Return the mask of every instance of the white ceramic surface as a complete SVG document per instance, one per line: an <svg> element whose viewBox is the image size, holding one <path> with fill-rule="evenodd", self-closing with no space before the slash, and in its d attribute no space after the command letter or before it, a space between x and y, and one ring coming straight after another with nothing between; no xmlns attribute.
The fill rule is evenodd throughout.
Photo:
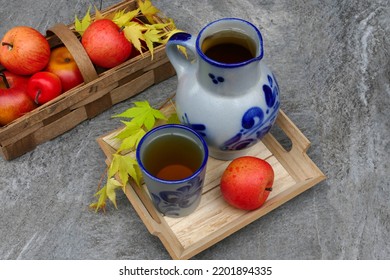
<svg viewBox="0 0 390 280"><path fill-rule="evenodd" d="M218 159L229 160L247 153L248 149L260 140L269 131L277 116L279 109L279 89L275 77L262 60L263 56L263 41L260 31L251 23L241 19L233 18L224 18L207 24L200 32L197 37L187 33L179 33L172 36L167 45L167 54L176 70L178 78L178 83L176 99L176 107L180 121L194 129L204 137L210 149L210 155ZM202 42L209 36L218 32L232 30L244 34L253 39L256 45L256 53L254 58L243 62L231 64L221 63L207 57L201 50ZM191 61L186 59L178 49L178 45L186 48L188 53L195 58Z"/></svg>

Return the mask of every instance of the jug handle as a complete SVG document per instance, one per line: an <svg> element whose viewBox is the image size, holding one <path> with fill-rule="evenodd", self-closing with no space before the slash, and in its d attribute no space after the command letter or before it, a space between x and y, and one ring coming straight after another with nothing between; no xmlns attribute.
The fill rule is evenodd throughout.
<svg viewBox="0 0 390 280"><path fill-rule="evenodd" d="M184 47L189 50L196 56L196 46L195 48L196 41L196 37L195 37L188 33L183 32L179 32L171 36L166 45L166 52L169 59L176 71L178 78L185 72L185 69L193 65L190 60L188 60L186 55L177 47L180 46Z"/></svg>

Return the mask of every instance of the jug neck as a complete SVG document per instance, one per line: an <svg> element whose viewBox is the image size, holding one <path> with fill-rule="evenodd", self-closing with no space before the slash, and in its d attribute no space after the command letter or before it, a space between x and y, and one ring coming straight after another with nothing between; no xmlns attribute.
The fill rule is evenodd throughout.
<svg viewBox="0 0 390 280"><path fill-rule="evenodd" d="M261 33L257 27L251 23L242 19L236 18L223 18L207 24L199 33L196 39L195 47L198 55L205 61L217 67L232 68L241 67L254 61L259 61L263 58L264 52L263 45L263 41ZM214 60L205 55L208 49L219 44L223 44L226 43L234 43L247 46L253 57L242 61L234 62L226 62L218 60Z"/></svg>
<svg viewBox="0 0 390 280"><path fill-rule="evenodd" d="M197 79L198 79L200 85L206 90L217 95L232 96L238 96L243 94L249 88L256 86L260 79L261 70L260 61L255 61L240 67L230 68L219 67L214 65L212 65L201 59L198 63Z"/></svg>
<svg viewBox="0 0 390 280"><path fill-rule="evenodd" d="M246 88L256 85L260 77L260 62L263 57L263 41L260 31L251 23L241 19L235 18L223 18L207 25L202 29L197 37L195 46L198 57L198 80L203 87L213 92L222 93L226 95L234 95ZM227 47L226 43L239 45L250 51L250 55L243 57L237 56L238 52L234 51L227 52ZM216 56L212 56L211 53L212 48Z"/></svg>

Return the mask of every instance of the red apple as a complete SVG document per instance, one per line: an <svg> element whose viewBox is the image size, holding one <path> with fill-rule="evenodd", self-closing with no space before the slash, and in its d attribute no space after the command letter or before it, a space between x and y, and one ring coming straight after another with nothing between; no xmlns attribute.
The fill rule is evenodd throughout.
<svg viewBox="0 0 390 280"><path fill-rule="evenodd" d="M7 71L5 71L1 74L0 81L0 126L4 126L28 112L36 108L36 106L32 99L28 96L26 91L27 87L28 78L26 77L20 76Z"/></svg>
<svg viewBox="0 0 390 280"><path fill-rule="evenodd" d="M92 62L99 67L108 68L114 67L124 62L130 57L133 47L130 41L126 38L122 29L111 20L107 19L99 19L89 25L83 34L81 42Z"/></svg>
<svg viewBox="0 0 390 280"><path fill-rule="evenodd" d="M56 74L60 78L63 92L67 91L72 88L82 83L83 83L83 78L79 69L72 55L66 47L62 46L52 50L49 62L45 70L46 71Z"/></svg>
<svg viewBox="0 0 390 280"><path fill-rule="evenodd" d="M40 105L45 103L57 97L62 93L61 82L60 78L56 75L50 72L42 71L44 72L38 72L31 76L27 84L27 94L34 100L36 104Z"/></svg>
<svg viewBox="0 0 390 280"><path fill-rule="evenodd" d="M223 173L220 184L220 188L224 199L231 205L237 208L245 210L253 210L262 206L268 197L273 185L274 179L274 172L272 166L266 161L256 157L250 156L244 156L235 159L230 163Z"/></svg>
<svg viewBox="0 0 390 280"><path fill-rule="evenodd" d="M36 30L30 27L24 26L18 26L11 29L6 33L1 41L0 52L1 64L8 70L16 74L23 75L30 75L39 71L45 68L49 60L50 54L50 47L48 42L44 36Z"/></svg>

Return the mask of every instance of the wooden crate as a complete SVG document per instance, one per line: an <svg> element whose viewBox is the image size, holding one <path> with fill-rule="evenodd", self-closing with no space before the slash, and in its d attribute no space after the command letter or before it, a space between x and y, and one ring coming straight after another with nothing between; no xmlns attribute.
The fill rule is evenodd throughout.
<svg viewBox="0 0 390 280"><path fill-rule="evenodd" d="M62 44L66 46L74 57L84 78L84 83L64 93L55 99L28 113L7 125L0 128L0 153L4 159L11 160L32 150L38 145L54 138L73 128L85 120L90 119L117 103L125 100L141 92L151 86L173 76L175 72L165 53L165 46L161 45L155 48L153 60L149 52L145 52L143 57L139 55L114 68L105 71L94 67L82 46L73 25L57 24L47 31L47 39L52 49ZM103 11L103 14L125 9L129 11L136 9L136 0L126 0Z"/></svg>
<svg viewBox="0 0 390 280"><path fill-rule="evenodd" d="M261 217L325 179L325 175L305 153L311 144L284 112L281 110L275 123L286 135L291 140L292 146L290 151L285 150L272 134L268 133L262 141L254 146L248 151L248 155L254 156L264 159L272 165L275 175L273 190L264 205L257 210L245 211L237 209L227 204L221 195L219 186L220 178L230 161L222 161L209 157L204 185L200 204L196 210L188 216L180 218L165 217L158 212L153 205L145 186L139 187L130 184L126 186L125 194L151 234L159 238L173 259L188 259L206 249ZM112 138L122 130L120 128L96 139L107 158L105 163L110 164L112 157L118 147L118 141ZM168 114L174 110L172 106L167 106L162 109Z"/></svg>

